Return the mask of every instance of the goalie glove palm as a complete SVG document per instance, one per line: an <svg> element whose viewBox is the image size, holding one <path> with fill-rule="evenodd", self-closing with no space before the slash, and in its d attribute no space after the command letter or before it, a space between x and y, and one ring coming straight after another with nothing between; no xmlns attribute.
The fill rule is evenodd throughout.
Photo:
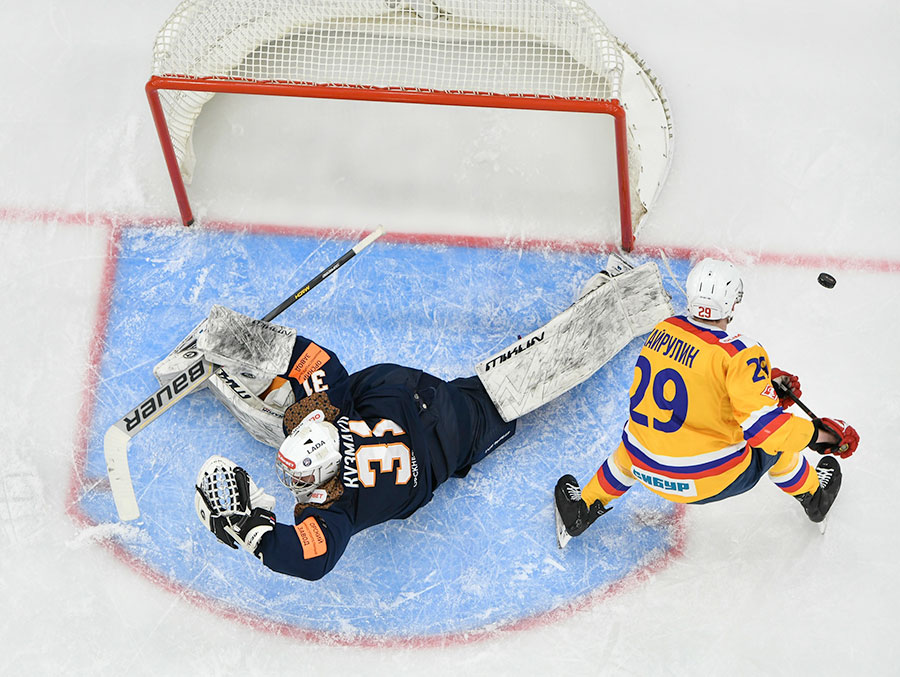
<svg viewBox="0 0 900 677"><path fill-rule="evenodd" d="M200 520L220 541L232 548L240 546L255 556L259 556L258 551L262 537L274 528L275 516L272 511L276 500L258 487L244 470L222 456L213 456L206 461L199 471L195 488L195 509Z"/></svg>

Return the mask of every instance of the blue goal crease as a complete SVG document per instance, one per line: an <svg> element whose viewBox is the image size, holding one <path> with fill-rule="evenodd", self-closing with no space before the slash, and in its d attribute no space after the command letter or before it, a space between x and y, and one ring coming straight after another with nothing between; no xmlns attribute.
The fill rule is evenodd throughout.
<svg viewBox="0 0 900 677"><path fill-rule="evenodd" d="M643 490L630 491L590 532L561 551L556 546L551 492L558 476L570 472L585 481L614 447L627 411L627 392L640 339L636 339L591 379L521 420L516 436L462 479L452 479L438 489L432 502L407 520L385 523L356 535L335 570L319 582L308 582L272 573L243 551L228 550L201 526L193 511L193 486L199 465L213 452L234 459L277 499L276 514L288 522L293 498L274 478L274 450L254 441L207 391L192 395L135 437L129 448L129 462L141 511L140 538L120 539L120 547L166 578L232 608L306 631L386 637L449 635L509 624L566 606L620 580L646 565L648 556L669 551L676 539L675 506ZM444 378L471 375L478 361L547 322L574 301L582 284L606 263L597 254L377 242L276 319L336 351L351 372L381 361L417 366ZM106 428L156 387L151 368L218 303L260 317L349 248L346 240L300 236L129 228L123 233L85 462L86 479L105 478L102 438ZM81 511L95 523L117 521L110 493L97 489L79 497ZM659 266L677 308L681 294ZM687 261L668 261L679 276L686 273ZM646 519L648 512L668 515L670 519Z"/></svg>

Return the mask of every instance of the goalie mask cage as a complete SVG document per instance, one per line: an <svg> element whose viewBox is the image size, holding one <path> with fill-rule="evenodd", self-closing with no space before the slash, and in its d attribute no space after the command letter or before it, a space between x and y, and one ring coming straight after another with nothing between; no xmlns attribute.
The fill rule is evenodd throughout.
<svg viewBox="0 0 900 677"><path fill-rule="evenodd" d="M154 49L153 72L145 88L184 225L191 225L193 217L185 186L191 179L195 162L191 139L193 128L204 104L217 92L597 113L613 116L622 248L628 250L668 171L672 134L670 114L658 81L635 55L612 35L583 0L183 0L159 32Z"/></svg>

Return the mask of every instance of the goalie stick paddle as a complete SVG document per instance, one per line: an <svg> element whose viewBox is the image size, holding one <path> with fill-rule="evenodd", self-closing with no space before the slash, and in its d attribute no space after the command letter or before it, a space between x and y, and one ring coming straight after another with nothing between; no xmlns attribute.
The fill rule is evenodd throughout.
<svg viewBox="0 0 900 677"><path fill-rule="evenodd" d="M205 360L201 354L197 359L170 382L145 399L128 413L107 429L104 438L104 452L111 491L120 521L134 520L140 515L128 465L127 453L129 441L154 420L204 383L213 375L216 366ZM384 228L380 226L324 269L302 287L263 317L263 321L270 321L279 315L380 237L384 232ZM193 346L189 344L184 349L188 349Z"/></svg>

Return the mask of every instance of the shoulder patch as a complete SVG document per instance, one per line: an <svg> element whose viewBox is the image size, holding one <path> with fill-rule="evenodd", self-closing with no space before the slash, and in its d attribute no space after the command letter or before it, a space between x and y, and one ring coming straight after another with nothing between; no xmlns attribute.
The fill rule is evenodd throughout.
<svg viewBox="0 0 900 677"><path fill-rule="evenodd" d="M301 544L304 559L308 560L322 555L327 552L327 543L321 528L315 518L311 516L306 519L302 522L294 527L296 533Z"/></svg>
<svg viewBox="0 0 900 677"><path fill-rule="evenodd" d="M720 343L732 345L740 351L759 345L757 341L745 335L738 333L739 334L728 335L725 337L720 339Z"/></svg>
<svg viewBox="0 0 900 677"><path fill-rule="evenodd" d="M311 341L308 346L304 351L297 359L290 369L289 376L300 382L304 381L314 372L320 368L329 361L330 357L323 349Z"/></svg>

